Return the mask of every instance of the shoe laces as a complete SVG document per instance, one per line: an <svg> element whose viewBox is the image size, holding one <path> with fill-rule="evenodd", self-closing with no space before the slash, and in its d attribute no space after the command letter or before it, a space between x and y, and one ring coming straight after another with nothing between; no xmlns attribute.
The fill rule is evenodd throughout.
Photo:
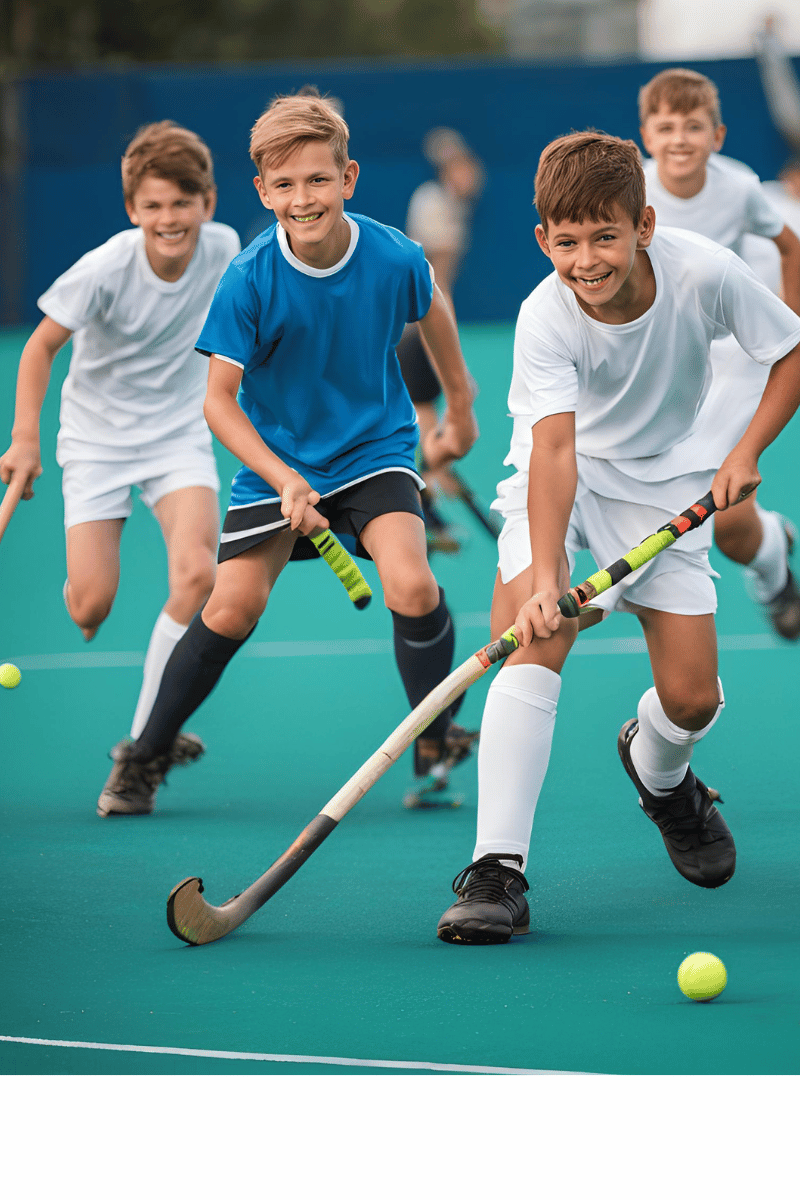
<svg viewBox="0 0 800 1200"><path fill-rule="evenodd" d="M452 884L453 891L463 899L499 902L505 898L509 881L514 878L521 886L524 891L528 891L529 885L523 873L500 862L496 856L487 855L480 858L459 872ZM522 866L522 857L515 855L508 855L518 861Z"/></svg>
<svg viewBox="0 0 800 1200"><path fill-rule="evenodd" d="M702 833L710 832L707 827L713 811L714 803L723 804L722 799L718 797L716 802L712 802L708 788L696 776L693 783L700 794L696 807L693 801L693 795L688 791L674 798L671 804L658 807L658 824L663 834L680 834L698 831ZM664 816L660 816L663 810ZM711 834L711 840L715 840Z"/></svg>

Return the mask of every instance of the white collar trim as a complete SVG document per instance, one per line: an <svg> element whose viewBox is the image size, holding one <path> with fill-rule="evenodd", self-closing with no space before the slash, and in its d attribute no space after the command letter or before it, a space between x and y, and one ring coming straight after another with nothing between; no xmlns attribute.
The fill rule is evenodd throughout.
<svg viewBox="0 0 800 1200"><path fill-rule="evenodd" d="M314 268L304 263L295 256L291 250L286 232L282 226L278 223L277 236L278 244L282 254L289 264L302 273L314 277L321 278L335 274L345 266L354 253L359 237L359 226L347 213L343 213L343 217L350 227L351 233L349 245L342 259L331 267L323 269Z"/></svg>

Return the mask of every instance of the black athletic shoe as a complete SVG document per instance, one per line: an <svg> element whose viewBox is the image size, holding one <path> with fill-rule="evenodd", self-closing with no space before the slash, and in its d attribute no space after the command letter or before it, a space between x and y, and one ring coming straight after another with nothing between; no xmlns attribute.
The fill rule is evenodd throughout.
<svg viewBox="0 0 800 1200"><path fill-rule="evenodd" d="M530 920L529 907L524 895L529 886L522 872L500 863L498 855L489 854L481 857L457 875L452 886L459 898L442 916L438 925L437 936L446 942L468 944L498 944L507 942L513 934L528 934ZM522 857L515 855L503 856L518 862L522 867Z"/></svg>
<svg viewBox="0 0 800 1200"><path fill-rule="evenodd" d="M727 825L714 804L715 800L719 801L719 794L702 783L689 768L683 782L665 797L655 796L644 788L634 768L629 747L638 729L638 720L634 718L624 724L618 737L618 751L624 768L637 789L642 810L659 827L672 863L683 877L700 887L715 888L727 883L734 874L736 853L733 838Z"/></svg>

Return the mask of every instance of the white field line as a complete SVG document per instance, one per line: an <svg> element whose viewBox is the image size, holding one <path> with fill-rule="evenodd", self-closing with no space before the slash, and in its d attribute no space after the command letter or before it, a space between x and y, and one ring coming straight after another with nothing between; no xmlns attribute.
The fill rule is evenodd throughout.
<svg viewBox="0 0 800 1200"><path fill-rule="evenodd" d="M589 1073L498 1067L478 1065L447 1064L424 1062L362 1059L339 1057L271 1054L188 1048L101 1043L43 1039L0 1035L0 1041L46 1047L57 1047L115 1052L180 1056L229 1060L335 1066L400 1070L421 1070L454 1073L515 1075L568 1075Z"/></svg>
<svg viewBox="0 0 800 1200"><path fill-rule="evenodd" d="M243 647L240 656L249 658L326 657L388 655L392 653L392 639L368 638L353 640L274 641L250 643ZM35 655L6 656L22 671L140 667L144 664L144 651L85 651ZM586 634L575 645L570 654L579 656L645 654L647 645L642 637L614 638ZM722 635L718 638L719 649L724 652L786 650L786 644L770 633ZM456 624L459 629L480 628L489 639L489 616L486 612L457 615Z"/></svg>

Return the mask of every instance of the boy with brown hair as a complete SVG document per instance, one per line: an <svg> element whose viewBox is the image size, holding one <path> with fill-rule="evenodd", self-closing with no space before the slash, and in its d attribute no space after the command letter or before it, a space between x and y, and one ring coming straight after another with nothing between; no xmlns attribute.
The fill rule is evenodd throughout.
<svg viewBox="0 0 800 1200"><path fill-rule="evenodd" d="M504 517L491 619L493 638L515 623L522 643L489 687L481 728L477 841L472 862L453 882L459 899L439 920L438 936L447 942L503 942L529 928L525 868L535 808L546 773L564 662L578 632L578 622L561 618L556 602L568 588L575 551L588 548L600 568L614 561L712 487L717 506L724 511L759 484L758 457L791 417L800 400L800 321L733 253L704 238L675 229L657 230L636 144L590 130L557 139L542 152L536 179L537 241L556 269L524 300L517 324L509 408L515 423L507 462L517 473L499 484L496 506ZM713 573L708 562L710 532L705 524L597 598L594 619L614 609L635 613L643 628L655 682L619 734L618 751L646 815L658 825L675 869L699 887L716 888L731 879L735 864L735 843L707 788L689 768L693 747L710 730L724 705L717 672ZM707 392L707 362L712 338L730 332L761 363L773 364L760 406L740 441L723 460L711 463L695 419Z"/></svg>
<svg viewBox="0 0 800 1200"><path fill-rule="evenodd" d="M20 359L11 446L0 459L0 478L5 484L20 473L26 480L24 499L32 498L34 481L42 474L39 419L55 355L72 338L72 357L62 393L56 458L63 471L67 566L64 600L69 614L89 642L110 613L119 583L121 534L132 507L131 489L136 486L159 523L167 549L169 594L150 639L130 736L137 737L146 723L168 656L214 585L214 551L219 525L217 494L219 486L210 434L202 413L206 368L193 349L220 277L240 246L235 230L211 220L217 201L211 154L198 135L168 120L141 127L127 148L121 163L124 206L133 226L81 257L37 301L45 316L27 342ZM202 754L202 743L192 735L181 735L168 750L172 762L188 762Z"/></svg>
<svg viewBox="0 0 800 1200"><path fill-rule="evenodd" d="M712 80L695 71L672 67L657 74L639 93L641 137L650 158L644 164L648 201L654 208L660 225L686 229L704 235L741 255L748 234L773 241L780 255L782 299L800 314L800 241L768 198L754 172L720 155L725 135L717 89ZM761 509L755 496L715 517L715 539L721 552L746 567L750 588L777 633L790 641L800 637L800 592L787 560L798 534L789 521L778 513ZM708 448L726 451L734 445L755 410L767 380L768 370L748 357L733 337L715 341L711 356L714 380L704 412Z"/></svg>
<svg viewBox="0 0 800 1200"><path fill-rule="evenodd" d="M434 467L465 455L477 436L470 385L452 314L436 284L421 247L396 230L343 210L354 191L360 168L348 153L348 128L342 116L319 95L279 96L253 126L250 149L258 174L253 181L262 202L278 219L227 268L197 346L210 360L205 412L211 430L243 464L235 478L221 537L217 578L210 599L172 653L150 718L136 744L126 752L100 801L120 813L150 813L158 786L170 766L168 752L183 723L212 690L229 661L252 632L299 537L327 527L356 539L360 551L374 559L393 621L396 659L411 706L416 705L451 669L455 633L444 596L429 568L414 454L419 436L412 404L402 379L395 349L406 323L420 321L443 383L447 405L442 424L425 442L425 457ZM415 744L415 770L420 778L467 755L471 737L444 713Z"/></svg>

